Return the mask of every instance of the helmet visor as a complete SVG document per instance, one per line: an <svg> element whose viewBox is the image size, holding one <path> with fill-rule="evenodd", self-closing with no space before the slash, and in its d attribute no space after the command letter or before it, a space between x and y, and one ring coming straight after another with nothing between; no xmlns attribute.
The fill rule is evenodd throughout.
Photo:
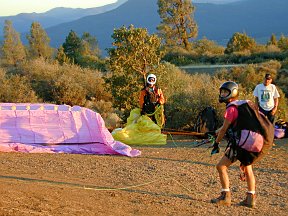
<svg viewBox="0 0 288 216"><path fill-rule="evenodd" d="M222 88L221 90L220 88L220 96L223 97L227 97L230 93L230 91L226 89Z"/></svg>
<svg viewBox="0 0 288 216"><path fill-rule="evenodd" d="M150 82L155 82L155 78L153 77L149 77L148 80Z"/></svg>

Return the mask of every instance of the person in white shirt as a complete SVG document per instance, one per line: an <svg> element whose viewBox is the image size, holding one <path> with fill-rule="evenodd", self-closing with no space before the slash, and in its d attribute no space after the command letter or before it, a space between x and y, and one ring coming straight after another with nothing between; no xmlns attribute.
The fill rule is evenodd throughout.
<svg viewBox="0 0 288 216"><path fill-rule="evenodd" d="M278 99L280 96L278 91L276 87L272 82L272 78L271 74L266 74L263 83L257 85L254 90L253 94L255 97L255 102L258 106L260 111L269 119L272 124L274 123L275 115L277 110L278 104Z"/></svg>

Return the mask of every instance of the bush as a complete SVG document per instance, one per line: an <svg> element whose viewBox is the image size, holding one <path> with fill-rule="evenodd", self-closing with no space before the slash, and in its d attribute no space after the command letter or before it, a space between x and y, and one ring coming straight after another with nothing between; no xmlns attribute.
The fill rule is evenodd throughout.
<svg viewBox="0 0 288 216"><path fill-rule="evenodd" d="M63 75L57 79L55 83L55 87L53 90L53 97L55 100L57 104L66 104L71 106L75 105L84 106L86 102L86 100L87 90L82 87L79 83L75 82L74 78L68 75Z"/></svg>
<svg viewBox="0 0 288 216"><path fill-rule="evenodd" d="M164 76L157 79L159 80L158 85L163 91L165 97L167 101L165 105L166 128L185 129L193 129L198 113L206 107L209 106L216 108L218 115L223 112L223 108L218 102L218 89L220 85L221 81L210 76L206 74L198 74L190 75L182 71L171 64L167 63L165 66L166 73L161 76Z"/></svg>
<svg viewBox="0 0 288 216"><path fill-rule="evenodd" d="M284 61L288 56L288 52L286 51L279 52L279 49L276 49L273 45L265 47L261 46L256 47L252 54L246 51L242 52L236 52L232 54L223 54L225 55L220 54L209 55L211 54L204 53L201 55L197 55L196 51L190 52L182 52L176 49L172 51L167 52L163 59L164 60L174 64L180 66L191 64L245 64L260 63L265 62L271 60Z"/></svg>
<svg viewBox="0 0 288 216"><path fill-rule="evenodd" d="M106 127L111 131L116 128L121 127L121 119L116 112L112 105L112 103L113 102L101 100L99 101L92 100L94 101L88 101L85 106L99 113L105 122Z"/></svg>
<svg viewBox="0 0 288 216"><path fill-rule="evenodd" d="M28 80L24 77L22 77L18 75L13 75L7 76L6 72L2 69L0 67L0 83L1 87L0 92L0 98L1 102L18 103L23 102L21 103L37 102L37 98L35 93L32 89Z"/></svg>
<svg viewBox="0 0 288 216"><path fill-rule="evenodd" d="M288 80L288 69L282 69L280 70L279 71L277 75L277 79L276 77L275 84L280 88L281 88L284 93L287 99L288 95L288 84L287 86Z"/></svg>
<svg viewBox="0 0 288 216"><path fill-rule="evenodd" d="M93 98L97 100L111 100L111 94L104 89L104 81L102 73L100 71L89 69L82 69L80 66L68 64L61 65L56 62L50 63L41 58L33 60L24 63L18 68L17 73L31 81L31 85L38 97L43 99L44 102L50 102L60 104L64 103L71 105L84 105L87 100L92 100Z"/></svg>

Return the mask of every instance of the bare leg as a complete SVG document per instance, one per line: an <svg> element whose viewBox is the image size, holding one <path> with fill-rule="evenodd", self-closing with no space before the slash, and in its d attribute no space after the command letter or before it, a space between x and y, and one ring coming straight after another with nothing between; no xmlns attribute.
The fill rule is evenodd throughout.
<svg viewBox="0 0 288 216"><path fill-rule="evenodd" d="M222 158L216 166L216 167L218 171L222 188L221 193L221 195L217 198L211 200L211 202L216 204L221 205L230 206L231 204L231 193L229 189L229 181L228 172L227 174L228 167L233 163L225 156L222 157Z"/></svg>
<svg viewBox="0 0 288 216"><path fill-rule="evenodd" d="M256 187L255 178L252 167L252 165L248 165L250 166L245 166L244 169L245 174L247 178L247 183L248 191L255 191Z"/></svg>
<svg viewBox="0 0 288 216"><path fill-rule="evenodd" d="M247 194L246 199L241 202L240 201L240 205L243 205L252 208L254 208L256 204L256 198L255 191L256 187L255 178L252 168L252 165L248 165L250 166L243 166L243 170L246 176L248 190Z"/></svg>
<svg viewBox="0 0 288 216"><path fill-rule="evenodd" d="M228 171L227 173L228 167L233 163L225 156L222 157L222 158L216 166L217 169L219 174L221 184L222 188L223 189L229 189L229 182Z"/></svg>

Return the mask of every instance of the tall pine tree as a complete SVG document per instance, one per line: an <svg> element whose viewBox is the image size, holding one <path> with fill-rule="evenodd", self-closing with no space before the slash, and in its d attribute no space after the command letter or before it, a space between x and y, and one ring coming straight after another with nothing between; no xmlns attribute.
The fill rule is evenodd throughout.
<svg viewBox="0 0 288 216"><path fill-rule="evenodd" d="M18 32L16 32L12 25L12 21L7 20L5 21L4 32L4 40L2 48L3 56L7 64L17 65L17 63L18 63L26 58L26 55L25 48L22 43L20 39L20 36Z"/></svg>
<svg viewBox="0 0 288 216"><path fill-rule="evenodd" d="M29 42L29 54L31 58L43 57L45 59L50 59L52 56L53 49L50 46L50 39L45 31L40 24L41 23L35 22L33 22L30 29L30 34L27 35L27 38Z"/></svg>
<svg viewBox="0 0 288 216"><path fill-rule="evenodd" d="M158 25L157 29L161 38L163 38L165 45L169 47L178 46L182 46L187 50L191 50L191 39L196 38L198 33L198 26L194 20L193 15L195 9L192 4L191 0L158 0L158 8L159 6L158 12L162 20L160 24Z"/></svg>
<svg viewBox="0 0 288 216"><path fill-rule="evenodd" d="M99 57L101 52L99 48L97 38L89 34L88 32L84 32L81 38L82 39L83 49L83 55L85 55Z"/></svg>
<svg viewBox="0 0 288 216"><path fill-rule="evenodd" d="M71 30L66 38L64 43L63 44L64 52L66 55L70 60L72 62L77 64L78 62L77 60L80 58L84 49L83 45L81 40L73 30Z"/></svg>

